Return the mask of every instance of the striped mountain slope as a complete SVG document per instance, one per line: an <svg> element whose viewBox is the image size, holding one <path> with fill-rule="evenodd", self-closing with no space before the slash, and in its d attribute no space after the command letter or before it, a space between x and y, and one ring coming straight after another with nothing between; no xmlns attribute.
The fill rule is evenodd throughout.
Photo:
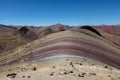
<svg viewBox="0 0 120 80"><path fill-rule="evenodd" d="M110 65L116 68L120 69L120 51L119 46L116 45L112 43L103 37L98 35L95 33L85 29L78 29L80 30L73 29L69 29L71 30L63 31L59 32L50 34L38 39L31 42L26 45L17 48L13 51L11 51L12 53L5 55L1 56L0 60L0 64L1 66L5 65L10 64L32 61L41 59L47 57L55 55L62 55L60 54L73 55L82 56L105 63Z"/></svg>

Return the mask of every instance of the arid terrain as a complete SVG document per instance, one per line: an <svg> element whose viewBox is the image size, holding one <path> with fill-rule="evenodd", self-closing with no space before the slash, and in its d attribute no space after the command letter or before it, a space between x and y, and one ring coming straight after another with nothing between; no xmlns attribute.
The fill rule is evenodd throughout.
<svg viewBox="0 0 120 80"><path fill-rule="evenodd" d="M33 26L14 26L2 25L1 23L0 28L0 80L120 80L120 25L110 25L88 26L71 26L58 24L49 26L41 26L37 27Z"/></svg>

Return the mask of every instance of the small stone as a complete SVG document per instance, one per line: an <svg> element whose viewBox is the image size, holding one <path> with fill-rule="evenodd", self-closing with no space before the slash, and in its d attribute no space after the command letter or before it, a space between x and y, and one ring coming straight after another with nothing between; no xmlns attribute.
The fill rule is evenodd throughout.
<svg viewBox="0 0 120 80"><path fill-rule="evenodd" d="M55 73L51 73L50 76L53 76L54 74Z"/></svg>
<svg viewBox="0 0 120 80"><path fill-rule="evenodd" d="M90 73L90 75L97 75L94 73Z"/></svg>
<svg viewBox="0 0 120 80"><path fill-rule="evenodd" d="M36 71L36 67L33 67L32 70L35 71Z"/></svg>
<svg viewBox="0 0 120 80"><path fill-rule="evenodd" d="M13 73L5 75L8 77L15 78L17 74L18 73Z"/></svg>
<svg viewBox="0 0 120 80"><path fill-rule="evenodd" d="M82 65L82 63L79 64Z"/></svg>
<svg viewBox="0 0 120 80"><path fill-rule="evenodd" d="M74 66L72 62L71 61L70 64L73 68Z"/></svg>
<svg viewBox="0 0 120 80"><path fill-rule="evenodd" d="M84 77L84 75L82 75L78 74L78 77Z"/></svg>
<svg viewBox="0 0 120 80"><path fill-rule="evenodd" d="M92 65L94 65L93 63Z"/></svg>
<svg viewBox="0 0 120 80"><path fill-rule="evenodd" d="M86 75L86 73L82 73L82 75Z"/></svg>
<svg viewBox="0 0 120 80"><path fill-rule="evenodd" d="M69 61L69 59L66 59L66 61Z"/></svg>
<svg viewBox="0 0 120 80"><path fill-rule="evenodd" d="M70 73L73 73L73 71L70 71Z"/></svg>
<svg viewBox="0 0 120 80"><path fill-rule="evenodd" d="M24 78L25 78L25 76L21 76Z"/></svg>
<svg viewBox="0 0 120 80"><path fill-rule="evenodd" d="M55 66L51 67L53 68L57 67Z"/></svg>
<svg viewBox="0 0 120 80"><path fill-rule="evenodd" d="M108 68L108 66L103 67L106 68Z"/></svg>
<svg viewBox="0 0 120 80"><path fill-rule="evenodd" d="M27 77L30 78L30 76Z"/></svg>
<svg viewBox="0 0 120 80"><path fill-rule="evenodd" d="M64 75L69 74L66 72L64 72Z"/></svg>

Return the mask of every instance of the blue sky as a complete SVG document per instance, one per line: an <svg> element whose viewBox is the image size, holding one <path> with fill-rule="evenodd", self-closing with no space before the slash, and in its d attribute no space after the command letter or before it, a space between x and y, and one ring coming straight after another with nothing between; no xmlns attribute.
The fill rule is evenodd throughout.
<svg viewBox="0 0 120 80"><path fill-rule="evenodd" d="M40 26L56 24L58 23L70 25L92 25L109 24L120 24L120 0L0 0L0 24L15 25L35 25Z"/></svg>

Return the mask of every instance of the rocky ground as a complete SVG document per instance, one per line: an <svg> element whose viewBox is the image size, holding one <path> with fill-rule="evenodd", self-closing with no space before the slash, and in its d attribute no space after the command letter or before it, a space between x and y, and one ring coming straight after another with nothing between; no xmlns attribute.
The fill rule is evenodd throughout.
<svg viewBox="0 0 120 80"><path fill-rule="evenodd" d="M32 62L24 63L15 65L7 66L3 68L1 66L0 70L2 70L2 73L0 73L0 80L120 80L120 72L119 70L112 67L103 63L96 61L93 60L85 57L65 55L58 55L60 56L55 56L49 57Z"/></svg>

